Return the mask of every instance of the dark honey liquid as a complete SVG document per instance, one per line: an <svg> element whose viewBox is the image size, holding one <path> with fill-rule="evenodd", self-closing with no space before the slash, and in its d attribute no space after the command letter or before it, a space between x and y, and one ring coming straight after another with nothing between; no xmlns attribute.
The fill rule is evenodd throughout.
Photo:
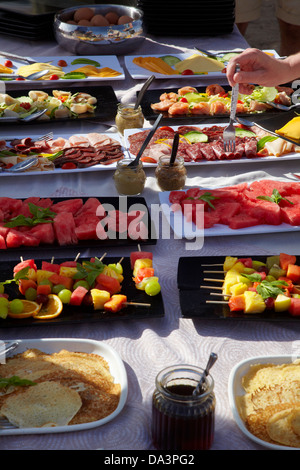
<svg viewBox="0 0 300 470"><path fill-rule="evenodd" d="M190 397L189 401L174 401L170 400L155 391L153 396L152 417L152 435L153 443L158 450L207 450L211 447L214 437L214 419L215 401L214 394L210 394L202 402L194 399L192 394L195 387L191 385L180 384L166 387L167 391L182 397Z"/></svg>

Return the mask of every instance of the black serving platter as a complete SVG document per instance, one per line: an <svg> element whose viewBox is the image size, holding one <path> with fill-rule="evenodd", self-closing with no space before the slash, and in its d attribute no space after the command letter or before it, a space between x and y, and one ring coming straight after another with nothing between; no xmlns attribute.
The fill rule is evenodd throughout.
<svg viewBox="0 0 300 470"><path fill-rule="evenodd" d="M200 286L210 286L221 287L223 282L216 282L203 280L208 278L213 279L224 279L224 274L205 273L206 270L215 271L222 271L222 266L226 256L204 256L202 257L181 257L178 264L177 283L179 291L180 304L183 317L190 318L196 318L208 320L234 320L257 321L299 321L300 317L291 316L287 311L283 312L276 312L272 310L267 310L260 314L245 314L242 312L230 312L228 305L220 303L206 303L207 300L214 301L223 301L223 297L210 295L210 292L221 292L212 288L204 288ZM259 261L265 262L266 257L258 256L253 256L252 258ZM248 255L241 255L240 258L250 257ZM297 258L296 264L300 264L300 258ZM221 266L203 266L206 265L213 265L218 264Z"/></svg>
<svg viewBox="0 0 300 470"><path fill-rule="evenodd" d="M228 121L228 115L221 114L209 115L179 115L171 116L166 112L158 113L151 108L151 105L160 101L160 95L165 92L173 92L177 93L180 88L186 85L183 83L176 88L160 89L151 89L146 91L141 103L141 105L145 118L149 120L155 120L159 113L163 115L163 120L189 122L193 122L198 121L199 123L204 122L208 123L211 122L217 122ZM252 120L254 119L261 124L261 120L273 117L284 119L284 117L288 115L288 112L278 110L273 108L263 113L254 113L250 114L241 113L237 113L237 117L242 117L246 119ZM206 87L194 85L191 81L189 86L195 87L199 93L205 93ZM221 85L226 91L230 91L232 87L225 85ZM199 79L201 79L201 75L199 75Z"/></svg>
<svg viewBox="0 0 300 470"><path fill-rule="evenodd" d="M142 219L148 228L148 238L136 240L131 238L127 234L117 233L109 234L107 239L103 240L79 240L77 244L60 246L57 242L52 244L41 244L37 246L24 246L2 250L3 254L8 255L14 259L34 254L35 257L37 254L50 253L48 255L60 257L62 253L66 253L71 256L75 256L79 252L90 249L99 253L100 258L108 247L132 246L135 247L139 244L142 245L155 245L157 241L154 224L152 223L150 212L145 199L139 196L119 197L97 197L104 207L108 211L113 209L123 211L135 210L137 206L142 207L145 213ZM54 204L63 201L78 199L70 197L62 198L51 197ZM84 204L89 197L82 197Z"/></svg>
<svg viewBox="0 0 300 470"><path fill-rule="evenodd" d="M83 86L76 85L72 87L63 85L62 81L53 81L53 88L40 89L52 96L53 89L61 90L74 93L79 92L88 93L97 98L96 108L94 113L87 113L79 115L77 118L68 118L40 120L33 120L28 123L20 121L15 121L19 124L21 123L25 125L40 124L51 125L52 123L63 122L69 123L72 122L78 122L86 120L109 120L115 117L117 110L118 101L112 86L91 86L87 85ZM31 88L13 89L6 92L14 98L28 95L29 91L34 90L33 84ZM0 117L0 125L4 124L13 125L13 122L2 122ZM77 81L78 84L81 81Z"/></svg>
<svg viewBox="0 0 300 470"><path fill-rule="evenodd" d="M161 293L155 296L149 296L143 291L136 289L132 277L132 273L129 257L125 257L122 261L123 273L124 279L122 283L122 289L121 293L127 296L127 301L145 304L150 304L150 306L146 306L126 305L120 312L114 313L102 311L95 311L91 306L80 306L76 307L67 305L64 305L62 313L58 317L47 320L38 320L33 318L15 319L7 317L6 319L0 319L0 326L3 328L33 326L77 324L118 320L132 320L149 319L164 316L164 308L163 299ZM12 278L15 262L0 262L0 282ZM6 286L6 292L9 296L10 301L14 298L22 297L18 292L17 284L10 284ZM120 258L106 257L103 261L106 264L119 262ZM43 259L35 259L35 262L39 270ZM70 260L70 259L59 259L59 263ZM81 263L86 259L81 258L77 261Z"/></svg>

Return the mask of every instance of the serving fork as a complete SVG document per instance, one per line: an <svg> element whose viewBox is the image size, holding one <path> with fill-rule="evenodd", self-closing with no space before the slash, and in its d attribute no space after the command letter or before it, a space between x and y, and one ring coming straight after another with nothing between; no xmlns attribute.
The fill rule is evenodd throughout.
<svg viewBox="0 0 300 470"><path fill-rule="evenodd" d="M228 126L224 129L223 134L224 150L227 152L234 152L235 150L235 129L234 125L236 113L236 108L238 99L239 89L239 84L236 84L232 89L231 101L230 114L230 118ZM239 67L237 64L236 68L236 72L239 71Z"/></svg>

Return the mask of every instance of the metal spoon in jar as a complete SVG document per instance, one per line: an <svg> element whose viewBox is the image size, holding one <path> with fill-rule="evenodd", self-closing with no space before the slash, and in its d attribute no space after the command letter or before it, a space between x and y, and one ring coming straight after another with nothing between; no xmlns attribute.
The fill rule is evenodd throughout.
<svg viewBox="0 0 300 470"><path fill-rule="evenodd" d="M217 354L212 352L209 358L205 369L196 387L193 392L193 394L194 396L199 395L204 391L202 387L209 372L212 367L218 358Z"/></svg>
<svg viewBox="0 0 300 470"><path fill-rule="evenodd" d="M139 91L136 102L134 108L135 109L137 109L139 106L141 102L146 91L154 79L156 77L153 75L151 76L150 76L144 84L140 91Z"/></svg>

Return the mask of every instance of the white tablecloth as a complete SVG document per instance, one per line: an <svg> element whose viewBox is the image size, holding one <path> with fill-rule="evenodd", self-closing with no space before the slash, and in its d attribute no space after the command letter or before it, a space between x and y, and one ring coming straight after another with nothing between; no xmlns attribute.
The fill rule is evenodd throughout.
<svg viewBox="0 0 300 470"><path fill-rule="evenodd" d="M216 412L215 437L212 449L217 450L260 449L262 448L244 436L235 423L229 405L227 390L228 378L233 366L240 361L252 356L290 354L295 351L300 329L299 323L273 323L257 321L204 320L182 318L176 280L178 260L180 256L223 255L267 255L285 251L300 255L299 232L289 234L276 234L206 238L203 247L195 251L186 249L185 240L158 240L156 246L151 247L162 287L166 316L148 320L111 322L88 324L1 329L0 339L5 340L16 338L87 338L103 341L115 348L123 360L128 374L129 394L125 408L115 420L102 427L74 433L14 436L2 436L0 442L0 448L4 450L36 450L40 449L59 450L89 450L99 448L113 450L152 450L150 430L152 394L157 373L163 368L173 364L188 363L204 367L211 351L217 352L219 358L212 371L217 403ZM46 175L31 177L1 178L0 196L25 197L33 195L44 196L94 196L117 195L110 171L60 175ZM280 159L272 164L263 162L244 165L208 165L194 168L188 167L187 186L210 185L219 186L269 177L274 178L287 178L300 169L298 162L288 162L284 164ZM236 30L231 34L223 37L203 38L148 38L135 54L184 52L194 52L194 46L215 49L230 50L237 47L248 47L245 41ZM20 54L35 56L57 56L70 55L53 41L39 44L1 37L1 49ZM112 82L118 99L128 103L133 101L143 82L133 80L126 70L126 80ZM147 170L147 185L143 194L149 205L158 203L158 190L152 170ZM105 125L91 122L82 124L72 124L72 131L97 130L107 130ZM23 126L0 129L0 137L7 137L23 131ZM165 88L177 86L173 80L156 80L151 88ZM109 255L129 256L130 248L109 249ZM193 82L194 86L208 84L207 79L201 77ZM188 78L180 84L190 84ZM4 260L6 255L1 252L0 259ZM39 126L42 133L45 127ZM121 56L120 63L125 64Z"/></svg>

